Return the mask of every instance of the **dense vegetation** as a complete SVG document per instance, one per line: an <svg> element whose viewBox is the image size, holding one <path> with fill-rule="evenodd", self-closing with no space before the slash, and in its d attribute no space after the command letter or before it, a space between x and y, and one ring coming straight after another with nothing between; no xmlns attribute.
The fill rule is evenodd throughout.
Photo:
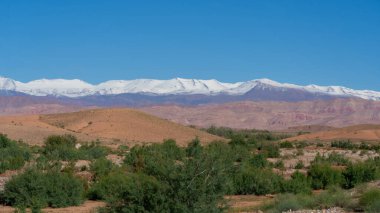
<svg viewBox="0 0 380 213"><path fill-rule="evenodd" d="M108 204L100 212L222 212L228 208L224 195L255 195L280 194L271 205L264 206L269 211L280 212L287 209L320 208L335 206L347 207L351 198L344 189L351 189L369 181L380 179L380 158L370 158L362 162L352 162L343 155L332 153L326 156L317 155L309 167L300 162L294 168L301 170L293 173L290 178L284 178L281 169L285 168L280 158L280 149L293 149L302 150L306 143L277 142L287 136L282 134L274 134L266 131L246 130L236 131L231 129L212 127L206 131L230 138L230 143L218 142L202 145L200 139L195 139L185 147L179 147L174 140L167 140L160 144L137 146L130 148L122 146L117 150L111 150L99 145L99 142L85 143L78 141L74 136L52 136L46 139L44 146L31 149L23 144L10 140L6 136L0 135L0 152L7 154L0 155L3 171L9 169L21 169L27 160L31 163L25 171L15 176L5 185L5 189L0 195L0 202L23 209L29 207L37 211L45 206L60 207L81 204L84 199L103 200ZM360 195L357 208L368 211L380 210L378 199L380 192L367 190ZM123 162L118 165L106 158L111 153L123 157ZM76 160L87 160L91 162L89 167L75 168ZM90 179L85 180L77 174L84 171L90 173ZM323 193L317 196L312 194L312 189L324 189Z"/></svg>
<svg viewBox="0 0 380 213"><path fill-rule="evenodd" d="M0 134L0 174L6 171L7 170L15 170L20 168L24 166L25 162L29 160L31 156L31 154L27 146L21 143L22 142L17 142L9 139L4 135Z"/></svg>
<svg viewBox="0 0 380 213"><path fill-rule="evenodd" d="M31 207L37 210L41 208L49 206L52 207L62 207L78 205L83 202L83 190L84 192L83 184L79 179L67 173L63 173L58 171L46 171L46 172L34 169L30 169L25 172L12 178L5 186L5 189L3 195L3 199L5 203L23 209L27 207Z"/></svg>

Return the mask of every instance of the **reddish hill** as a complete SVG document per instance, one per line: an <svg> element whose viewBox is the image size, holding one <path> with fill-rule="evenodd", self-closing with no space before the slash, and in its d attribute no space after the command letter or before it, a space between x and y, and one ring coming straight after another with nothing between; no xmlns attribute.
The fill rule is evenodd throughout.
<svg viewBox="0 0 380 213"><path fill-rule="evenodd" d="M234 128L250 128L276 130L284 130L290 127L299 126L318 125L336 127L340 127L361 124L380 124L380 101L370 101L358 99L336 99L334 100L306 101L300 102L241 102L195 106L161 106L147 107L140 109L148 113L180 123L187 125L193 125L205 127L213 125L222 126L226 126Z"/></svg>
<svg viewBox="0 0 380 213"><path fill-rule="evenodd" d="M36 114L57 113L77 111L83 108L83 107L79 105L71 104L60 101L55 98L45 97L21 96L0 96L0 115L27 115Z"/></svg>
<svg viewBox="0 0 380 213"><path fill-rule="evenodd" d="M376 141L380 140L380 125L355 125L357 126L353 126L347 127L334 129L326 131L317 132L315 133L302 135L286 139L286 140L290 141L294 141L299 140L297 141L308 140L317 140L328 141L342 139L348 139L356 141L364 140L367 141Z"/></svg>
<svg viewBox="0 0 380 213"><path fill-rule="evenodd" d="M106 109L88 110L71 113L41 115L17 116L3 116L0 120L0 132L8 135L14 139L19 139L32 144L41 144L46 137L53 134L72 134L83 140L89 141L99 139L107 145L116 145L125 144L130 145L138 143L150 143L161 142L165 139L171 138L177 140L178 145L185 145L197 136L205 143L215 140L222 140L221 138L209 134L205 132L168 121L136 110L121 108L119 109Z"/></svg>

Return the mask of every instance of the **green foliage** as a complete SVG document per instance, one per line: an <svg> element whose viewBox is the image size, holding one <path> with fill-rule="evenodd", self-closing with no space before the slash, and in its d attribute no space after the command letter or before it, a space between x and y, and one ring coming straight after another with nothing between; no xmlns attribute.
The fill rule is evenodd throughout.
<svg viewBox="0 0 380 213"><path fill-rule="evenodd" d="M280 157L280 150L278 145L273 143L263 143L259 148L259 150L269 158L276 158Z"/></svg>
<svg viewBox="0 0 380 213"><path fill-rule="evenodd" d="M46 157L50 159L61 160L69 160L76 159L76 150L75 146L77 142L77 140L74 136L70 135L52 135L54 136L50 136L46 139L44 148L43 153Z"/></svg>
<svg viewBox="0 0 380 213"><path fill-rule="evenodd" d="M251 166L257 168L264 168L268 166L269 164L268 160L266 159L265 155L261 154L258 154L254 155L248 159L248 161L250 165Z"/></svg>
<svg viewBox="0 0 380 213"><path fill-rule="evenodd" d="M197 138L190 143L186 149L181 149L171 142L162 145L156 144L148 146L134 146L126 156L125 161L130 170L139 173L143 173L156 179L166 190L160 193L161 196L165 197L171 212L197 212L201 211L208 212L218 212L222 210L221 202L229 186L228 182L228 178L233 165L232 148L228 144L220 143L212 143L202 148Z"/></svg>
<svg viewBox="0 0 380 213"><path fill-rule="evenodd" d="M75 147L78 142L77 137L70 135L54 135L48 137L45 142L45 146L43 147L42 154L47 158L51 160L63 160L67 161L76 160L89 160L104 157L108 154L108 149L104 147L100 146L100 142L98 141L96 142L86 143L79 148L78 149Z"/></svg>
<svg viewBox="0 0 380 213"><path fill-rule="evenodd" d="M15 141L11 140L4 135L0 133L0 173L2 173L6 171L7 170L15 170L20 168L24 166L25 162L29 160L31 157L31 153L29 149L26 145L19 143Z"/></svg>
<svg viewBox="0 0 380 213"><path fill-rule="evenodd" d="M376 179L378 175L377 174L377 169L375 164L370 160L369 160L365 162L361 162L354 164L350 164L343 173L344 181L344 187L347 188L352 188L357 185L357 184L371 181Z"/></svg>
<svg viewBox="0 0 380 213"><path fill-rule="evenodd" d="M295 211L299 210L306 209L313 206L315 202L313 197L305 195L299 195L291 194L287 193L289 194L281 194L277 196L272 204L265 206L264 207L265 212L274 213L279 213L286 212L290 210Z"/></svg>
<svg viewBox="0 0 380 213"><path fill-rule="evenodd" d="M31 207L37 209L49 206L52 207L64 207L78 205L82 203L83 199L82 195L84 190L82 182L76 178L68 174L64 173L50 171L46 173L35 169L30 169L24 173L13 177L11 180L6 183L4 193L4 199L6 203L20 208Z"/></svg>
<svg viewBox="0 0 380 213"><path fill-rule="evenodd" d="M290 141L287 141L280 143L280 148L294 148L294 147L293 143L289 142Z"/></svg>
<svg viewBox="0 0 380 213"><path fill-rule="evenodd" d="M291 193L298 194L298 193L309 194L311 193L310 180L303 174L297 171L294 174L293 172L291 179L285 182L284 185L284 191Z"/></svg>
<svg viewBox="0 0 380 213"><path fill-rule="evenodd" d="M97 180L107 175L115 169L115 165L109 160L105 158L101 158L97 159L90 164L90 170L94 176L94 179Z"/></svg>
<svg viewBox="0 0 380 213"><path fill-rule="evenodd" d="M340 185L342 182L342 176L340 171L333 169L330 165L326 164L322 164L318 163L319 164L312 164L309 169L308 171L308 175L311 180L311 185L313 189L325 189L329 186L334 185Z"/></svg>
<svg viewBox="0 0 380 213"><path fill-rule="evenodd" d="M273 173L270 169L258 169L253 167L245 166L240 169L234 176L234 190L235 194L250 194L261 195L277 193L282 191L283 181L284 181L282 177L278 175Z"/></svg>
<svg viewBox="0 0 380 213"><path fill-rule="evenodd" d="M316 197L315 205L320 209L323 208L338 207L342 207L342 208L346 207L351 203L352 203L350 198L348 194L338 186L333 186L328 188L328 190L323 192L317 196Z"/></svg>
<svg viewBox="0 0 380 213"><path fill-rule="evenodd" d="M275 162L274 167L275 168L282 170L286 169L285 168L284 162L281 160L279 160Z"/></svg>
<svg viewBox="0 0 380 213"><path fill-rule="evenodd" d="M380 190L378 189L371 189L363 194L360 198L359 203L366 211L367 212L380 212Z"/></svg>
<svg viewBox="0 0 380 213"><path fill-rule="evenodd" d="M105 210L107 212L167 212L169 208L165 199L166 190L164 185L163 185L153 177L141 173L133 174L126 174L120 172L112 173L100 180L92 189L91 197L105 200L109 204Z"/></svg>
<svg viewBox="0 0 380 213"><path fill-rule="evenodd" d="M300 161L302 160L298 161L294 168L296 169L300 169L304 168L304 165L302 161Z"/></svg>
<svg viewBox="0 0 380 213"><path fill-rule="evenodd" d="M268 131L262 130L249 129L241 130L236 130L231 128L225 127L218 127L212 126L209 128L205 130L209 133L230 139L244 138L246 141L252 141L250 142L257 141L255 142L270 141L276 141L290 137L291 137L291 135L280 133L276 133Z"/></svg>
<svg viewBox="0 0 380 213"><path fill-rule="evenodd" d="M337 140L339 141L334 141L331 143L331 147L334 147L344 149L355 150L353 149L368 150L373 150L377 151L380 150L380 145L376 145L370 144L363 142L360 144L355 144L353 143L349 140Z"/></svg>
<svg viewBox="0 0 380 213"><path fill-rule="evenodd" d="M99 141L95 141L97 142L86 143L80 147L77 151L77 159L86 160L96 159L105 157L109 152L109 149L103 146L101 146Z"/></svg>
<svg viewBox="0 0 380 213"><path fill-rule="evenodd" d="M339 140L331 142L331 147L346 149L353 149L357 147L355 144L354 144L349 140Z"/></svg>
<svg viewBox="0 0 380 213"><path fill-rule="evenodd" d="M350 164L351 163L344 155L336 153L337 152L331 152L327 157L323 156L322 156L318 153L314 160L310 163L313 164L321 164L321 163L338 166L346 166Z"/></svg>
<svg viewBox="0 0 380 213"><path fill-rule="evenodd" d="M291 210L293 211L305 209L324 209L332 207L340 207L345 208L349 207L352 202L352 198L345 192L341 189L337 187L332 187L318 195L308 194L286 194L278 195L275 199L273 203L265 206L264 207L265 212L273 212L278 213L285 212Z"/></svg>

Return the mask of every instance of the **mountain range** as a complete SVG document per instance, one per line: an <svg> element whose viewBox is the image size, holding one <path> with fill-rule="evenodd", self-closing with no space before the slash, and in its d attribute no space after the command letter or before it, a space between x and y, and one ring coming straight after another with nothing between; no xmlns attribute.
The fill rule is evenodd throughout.
<svg viewBox="0 0 380 213"><path fill-rule="evenodd" d="M272 100L295 101L315 99L322 99L340 97L354 97L369 100L380 100L380 92L368 90L356 90L340 86L323 86L313 85L301 86L293 84L281 83L268 79L257 79L244 82L230 83L226 83L220 82L214 79L208 80L188 79L178 78L167 80L144 79L128 80L116 80L108 81L95 85L83 81L78 79L69 80L61 79L44 79L36 80L25 83L8 78L0 77L0 87L1 95L20 95L43 96L49 96L61 98L78 98L96 96L112 96L119 95L121 100L123 95L127 95L129 99L141 99L141 96L155 96L158 102L172 102L181 104L181 98L175 98L172 96L187 96L194 100L192 104L214 102L221 102L218 97L227 101L256 100ZM209 101L203 100L208 98Z"/></svg>
<svg viewBox="0 0 380 213"><path fill-rule="evenodd" d="M361 124L380 124L380 92L365 90L355 90L338 86L319 86L315 85L301 86L284 83L280 83L267 79L259 79L250 81L233 83L224 83L214 80L180 79L161 80L147 79L109 81L95 85L90 84L80 80L73 80L55 79L51 80L43 79L24 83L7 78L0 78L0 115L33 114L39 114L72 112L89 108L130 107L138 109L150 114L182 124L206 127L212 125L239 128L250 128L280 130L298 126L312 126L316 125L338 127Z"/></svg>

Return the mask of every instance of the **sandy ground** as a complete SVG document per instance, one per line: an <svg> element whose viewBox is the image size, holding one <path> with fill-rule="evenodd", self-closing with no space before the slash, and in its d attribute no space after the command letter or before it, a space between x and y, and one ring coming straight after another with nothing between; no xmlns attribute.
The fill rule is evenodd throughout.
<svg viewBox="0 0 380 213"><path fill-rule="evenodd" d="M0 133L6 134L11 138L17 140L21 140L29 144L36 145L42 145L45 138L50 135L59 134L70 134L74 135L83 141L93 141L98 139L105 145L116 147L121 144L128 145L132 145L142 143L150 143L161 142L165 139L175 139L179 145L185 145L197 136L205 143L215 140L224 140L220 138L193 128L187 127L162 119L134 110L122 108L124 109L106 109L88 110L70 113L43 115L13 116L2 116L0 120Z"/></svg>

